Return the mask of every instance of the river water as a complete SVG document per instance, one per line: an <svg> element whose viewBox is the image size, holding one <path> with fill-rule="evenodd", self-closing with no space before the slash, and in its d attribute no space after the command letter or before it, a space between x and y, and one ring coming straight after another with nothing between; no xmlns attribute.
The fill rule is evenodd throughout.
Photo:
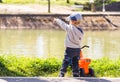
<svg viewBox="0 0 120 82"><path fill-rule="evenodd" d="M3 55L13 55L22 56L39 57L52 57L63 58L64 54L64 46L65 32L61 30L62 31L54 30L0 30L0 54ZM120 31L87 31L83 32L85 33L83 41L81 45L89 45L90 47L91 48L87 48L83 49L83 52L85 57L89 57L95 59L101 58L104 57L108 57L112 59L120 58L120 38Z"/></svg>

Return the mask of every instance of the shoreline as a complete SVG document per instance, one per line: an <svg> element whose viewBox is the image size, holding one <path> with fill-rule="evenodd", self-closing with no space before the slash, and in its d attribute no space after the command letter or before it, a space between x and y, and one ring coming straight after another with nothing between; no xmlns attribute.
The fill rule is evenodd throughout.
<svg viewBox="0 0 120 82"><path fill-rule="evenodd" d="M61 28L57 25L53 23L53 19L56 17L61 19L65 21L67 23L69 22L65 19L70 15L68 14L0 14L0 19L1 23L0 25L1 25L0 29L6 29L4 30L11 29L52 29L61 30ZM104 13L105 14L96 13L90 14L84 13L83 16L83 20L81 22L80 28L81 26L83 29L84 30L93 30L91 31L98 30L119 30L120 28L120 24L118 20L120 20L120 15L119 13L113 14L115 13L108 13L110 14Z"/></svg>

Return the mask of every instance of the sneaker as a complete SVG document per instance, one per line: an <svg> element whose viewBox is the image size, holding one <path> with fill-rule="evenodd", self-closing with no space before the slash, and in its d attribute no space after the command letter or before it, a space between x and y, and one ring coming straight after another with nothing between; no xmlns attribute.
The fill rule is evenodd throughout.
<svg viewBox="0 0 120 82"><path fill-rule="evenodd" d="M60 73L58 77L64 77L64 74L62 73Z"/></svg>
<svg viewBox="0 0 120 82"><path fill-rule="evenodd" d="M79 77L79 74L73 74L73 77Z"/></svg>

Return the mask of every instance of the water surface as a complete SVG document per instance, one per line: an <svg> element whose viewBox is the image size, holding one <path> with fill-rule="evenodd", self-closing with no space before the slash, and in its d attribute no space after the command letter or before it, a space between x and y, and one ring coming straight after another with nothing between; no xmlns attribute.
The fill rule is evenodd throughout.
<svg viewBox="0 0 120 82"><path fill-rule="evenodd" d="M63 31L53 30L1 30L0 33L0 54L3 55L3 54L8 55L16 55L20 56L21 55L35 57L47 57L51 56L61 58L63 58L64 52L64 44L65 34L67 34ZM81 45L85 45L85 44L90 46L90 48L83 49L83 52L85 57L89 57L95 59L97 59L103 57L108 57L114 59L120 57L120 37L119 31L85 31L85 33L83 41Z"/></svg>

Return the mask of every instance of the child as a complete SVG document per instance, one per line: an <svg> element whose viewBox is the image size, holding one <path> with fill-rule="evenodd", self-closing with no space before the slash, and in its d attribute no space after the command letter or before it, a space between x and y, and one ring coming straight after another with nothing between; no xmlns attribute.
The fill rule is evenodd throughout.
<svg viewBox="0 0 120 82"><path fill-rule="evenodd" d="M55 18L54 21L55 22L62 28L66 31L65 48L66 46L66 48L63 61L59 76L60 77L64 77L65 74L67 70L68 65L69 67L69 62L72 61L72 67L73 77L79 77L79 70L78 63L80 51L80 44L83 37L83 32L81 28L79 27L80 21L81 23L82 15L79 13L73 13L75 14L71 14L68 18L69 22L69 24L67 24L63 21L59 19Z"/></svg>

